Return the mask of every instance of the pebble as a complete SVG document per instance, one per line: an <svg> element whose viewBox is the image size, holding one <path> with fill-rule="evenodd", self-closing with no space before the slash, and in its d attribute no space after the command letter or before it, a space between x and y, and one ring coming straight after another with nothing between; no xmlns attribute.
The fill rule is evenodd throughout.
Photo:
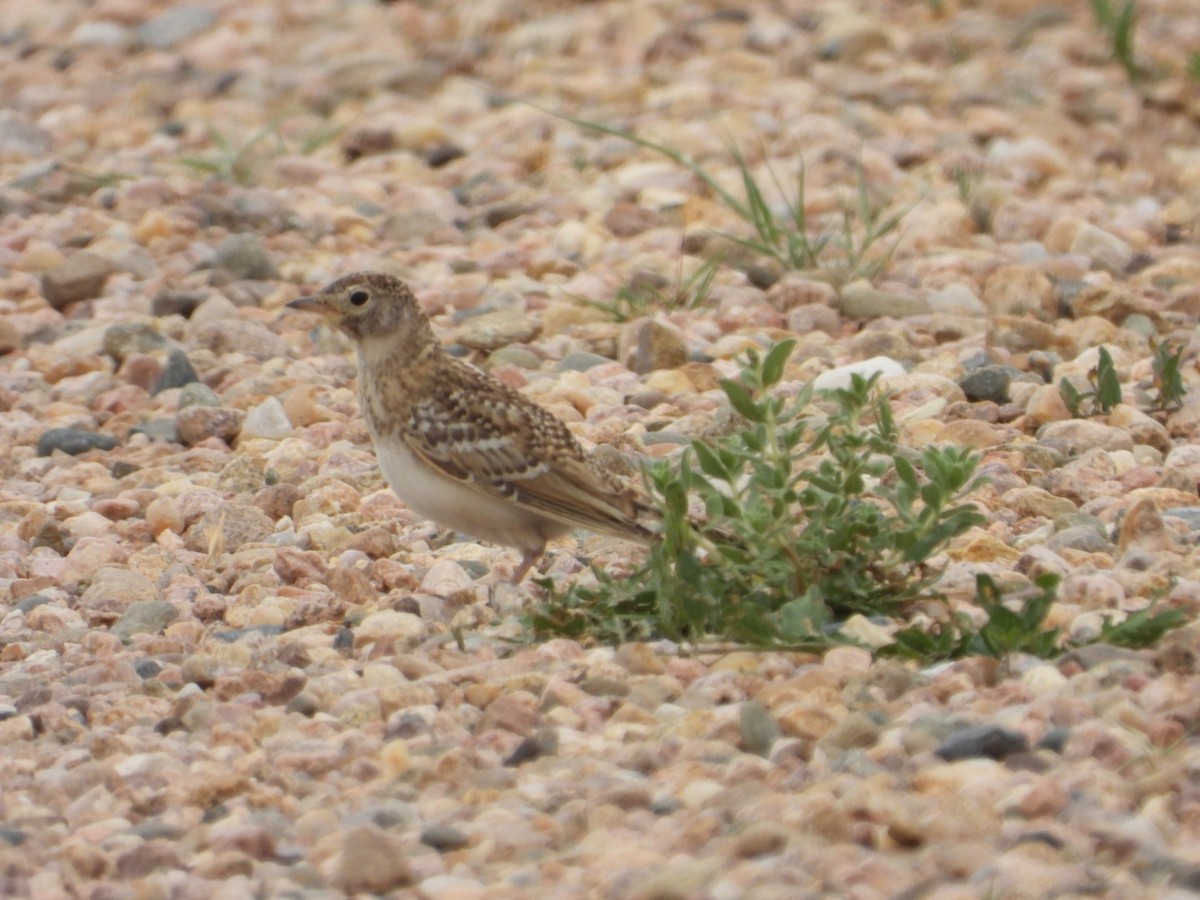
<svg viewBox="0 0 1200 900"><path fill-rule="evenodd" d="M988 277L983 290L983 300L992 316L1011 315L1019 316L1030 313L1046 317L1056 317L1058 301L1054 283L1039 268L1029 265L1007 265L997 269Z"/></svg>
<svg viewBox="0 0 1200 900"><path fill-rule="evenodd" d="M678 368L688 361L687 345L676 329L654 320L642 318L629 323L622 329L618 345L618 360L630 370L639 374L646 374L658 370Z"/></svg>
<svg viewBox="0 0 1200 900"><path fill-rule="evenodd" d="M982 366L955 380L969 400L974 402L989 401L1001 404L1007 402L1009 395L1009 388L1012 378L1012 373L1008 368L1001 366Z"/></svg>
<svg viewBox="0 0 1200 900"><path fill-rule="evenodd" d="M195 445L211 437L216 437L231 445L239 434L247 414L241 410L207 405L188 405L180 410L175 419L179 437L184 444Z"/></svg>
<svg viewBox="0 0 1200 900"><path fill-rule="evenodd" d="M138 41L149 48L157 50L166 50L211 28L217 21L217 14L203 5L181 4L170 8L153 16L138 26L136 33Z"/></svg>
<svg viewBox="0 0 1200 900"><path fill-rule="evenodd" d="M271 440L280 440L291 435L294 430L281 402L276 397L269 397L248 411L238 433L240 441L257 438Z"/></svg>
<svg viewBox="0 0 1200 900"><path fill-rule="evenodd" d="M1133 250L1128 243L1111 233L1091 224L1084 224L1076 233L1069 252L1086 257L1095 265L1116 273L1124 272L1133 258Z"/></svg>
<svg viewBox="0 0 1200 900"><path fill-rule="evenodd" d="M849 388L854 374L866 379L876 374L883 378L903 375L905 371L903 364L886 357L875 357L860 362L852 363L822 372L813 381L814 387L819 390L831 390Z"/></svg>
<svg viewBox="0 0 1200 900"><path fill-rule="evenodd" d="M984 724L958 730L945 739L935 750L936 755L950 762L981 757L996 759L1002 759L1011 754L1025 751L1029 748L1028 741L1024 735L996 725Z"/></svg>
<svg viewBox="0 0 1200 900"><path fill-rule="evenodd" d="M184 351L173 347L168 353L162 371L153 387L152 393L157 394L173 388L181 388L192 383L199 383L199 377Z"/></svg>
<svg viewBox="0 0 1200 900"><path fill-rule="evenodd" d="M135 635L144 633L157 634L178 618L179 613L171 603L161 600L148 600L131 603L119 619L110 627L110 632L123 640L128 640Z"/></svg>
<svg viewBox="0 0 1200 900"><path fill-rule="evenodd" d="M456 333L457 342L464 346L485 351L490 351L513 344L527 342L535 338L540 332L540 326L537 321L525 313L514 310L496 310L469 317Z"/></svg>
<svg viewBox="0 0 1200 900"><path fill-rule="evenodd" d="M62 310L74 303L99 297L109 278L114 274L115 268L111 262L103 257L86 251L81 251L70 256L62 263L44 274L42 278L42 293L48 303L55 309Z"/></svg>
<svg viewBox="0 0 1200 900"><path fill-rule="evenodd" d="M165 348L168 340L151 324L146 322L128 322L114 324L105 330L103 338L103 350L119 363L132 353L144 353Z"/></svg>
<svg viewBox="0 0 1200 900"><path fill-rule="evenodd" d="M42 433L37 442L37 456L50 456L55 450L74 456L93 450L109 451L118 447L120 442L115 436L87 431L76 428L52 428Z"/></svg>
<svg viewBox="0 0 1200 900"><path fill-rule="evenodd" d="M877 289L861 283L853 283L842 289L837 305L840 312L849 319L868 320L886 317L899 319L930 314L932 310L927 301L918 296Z"/></svg>

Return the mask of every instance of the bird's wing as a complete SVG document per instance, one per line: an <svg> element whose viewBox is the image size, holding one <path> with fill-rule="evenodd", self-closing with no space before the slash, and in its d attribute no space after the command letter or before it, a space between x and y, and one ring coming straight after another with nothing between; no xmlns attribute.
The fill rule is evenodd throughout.
<svg viewBox="0 0 1200 900"><path fill-rule="evenodd" d="M503 497L570 526L608 533L632 540L648 541L652 533L634 519L640 505L632 494L611 483L591 466L570 430L551 413L521 395L464 367L454 380L412 404L406 431L413 451L433 469L494 496Z"/></svg>

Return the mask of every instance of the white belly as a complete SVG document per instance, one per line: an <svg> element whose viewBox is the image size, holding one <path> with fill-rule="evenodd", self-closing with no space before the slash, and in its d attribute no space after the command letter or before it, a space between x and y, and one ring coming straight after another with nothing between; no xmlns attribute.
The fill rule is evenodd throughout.
<svg viewBox="0 0 1200 900"><path fill-rule="evenodd" d="M566 526L544 518L500 497L493 497L476 488L432 471L422 463L403 442L395 438L381 439L372 433L378 464L389 486L411 509L442 525L486 541L529 551L539 551L548 539L569 530Z"/></svg>

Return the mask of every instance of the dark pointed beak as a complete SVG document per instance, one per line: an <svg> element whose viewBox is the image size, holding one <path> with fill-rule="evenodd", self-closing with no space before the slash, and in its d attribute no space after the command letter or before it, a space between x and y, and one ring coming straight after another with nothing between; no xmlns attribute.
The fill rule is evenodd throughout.
<svg viewBox="0 0 1200 900"><path fill-rule="evenodd" d="M317 313L329 313L331 310L327 303L319 295L302 296L286 304L288 308Z"/></svg>

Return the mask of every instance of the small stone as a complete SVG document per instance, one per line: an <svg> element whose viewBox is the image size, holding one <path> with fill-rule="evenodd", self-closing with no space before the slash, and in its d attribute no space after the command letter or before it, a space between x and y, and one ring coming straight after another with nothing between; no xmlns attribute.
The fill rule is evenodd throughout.
<svg viewBox="0 0 1200 900"><path fill-rule="evenodd" d="M86 251L80 251L67 258L67 260L44 274L42 280L42 294L54 309L61 310L70 304L100 296L106 282L116 269L108 259Z"/></svg>
<svg viewBox="0 0 1200 900"><path fill-rule="evenodd" d="M433 824L422 830L420 836L421 843L443 853L461 849L469 844L469 838L465 833L451 825Z"/></svg>
<svg viewBox="0 0 1200 900"><path fill-rule="evenodd" d="M1087 257L1094 264L1115 273L1124 273L1133 258L1133 249L1122 239L1092 224L1084 224L1077 232L1070 248L1071 253Z"/></svg>
<svg viewBox="0 0 1200 900"><path fill-rule="evenodd" d="M927 301L920 297L877 289L864 282L857 282L848 285L842 289L837 305L841 313L848 318L858 320L870 320L885 317L900 319L912 316L928 315L932 311Z"/></svg>
<svg viewBox="0 0 1200 900"><path fill-rule="evenodd" d="M903 375L905 371L904 366L895 360L882 356L876 356L860 362L850 363L821 373L812 381L816 390L831 390L849 387L853 374L868 378L877 374L882 378Z"/></svg>
<svg viewBox="0 0 1200 900"><path fill-rule="evenodd" d="M170 602L156 599L135 602L129 605L123 615L110 628L109 632L127 642L134 634L158 634L179 616L179 612Z"/></svg>
<svg viewBox="0 0 1200 900"><path fill-rule="evenodd" d="M600 365L604 365L612 361L601 355L587 351L577 350L566 354L558 365L558 371L576 371L583 372Z"/></svg>
<svg viewBox="0 0 1200 900"><path fill-rule="evenodd" d="M1122 429L1089 420L1071 419L1064 421L1048 423L1040 428L1037 434L1038 443L1058 451L1069 457L1079 456L1095 448L1108 451L1119 450L1133 450L1134 442L1130 435Z"/></svg>
<svg viewBox="0 0 1200 900"><path fill-rule="evenodd" d="M1127 432L1135 444L1150 446L1163 453L1169 452L1174 444L1167 428L1143 411L1127 404L1121 403L1114 407L1108 416L1107 425Z"/></svg>
<svg viewBox="0 0 1200 900"><path fill-rule="evenodd" d="M1053 282L1038 268L1030 265L1014 264L997 268L988 278L984 285L983 299L991 315L1007 315L1020 316L1027 313L1033 313L1046 318L1055 318L1059 309L1057 295Z"/></svg>
<svg viewBox="0 0 1200 900"><path fill-rule="evenodd" d="M96 449L106 451L115 449L119 444L118 439L111 435L97 433L75 428L54 428L46 431L40 436L37 445L37 456L49 456L55 451L60 451L69 455L77 455Z"/></svg>
<svg viewBox="0 0 1200 900"><path fill-rule="evenodd" d="M274 440L280 440L291 435L294 431L281 402L276 397L270 397L250 410L241 427L239 439L244 440L255 438Z"/></svg>
<svg viewBox="0 0 1200 900"><path fill-rule="evenodd" d="M648 318L641 318L627 324L622 329L618 344L618 360L636 374L646 374L657 370L678 368L688 361L688 348L679 332L672 327Z"/></svg>
<svg viewBox="0 0 1200 900"><path fill-rule="evenodd" d="M821 57L826 60L835 60L845 63L852 63L873 52L889 50L892 41L878 19L871 16L843 13L830 17L819 33L819 44Z"/></svg>
<svg viewBox="0 0 1200 900"><path fill-rule="evenodd" d="M374 642L405 642L419 638L424 632L424 623L420 617L411 613L389 610L381 610L367 616L354 630L355 646L362 646Z"/></svg>
<svg viewBox="0 0 1200 900"><path fill-rule="evenodd" d="M1012 371L1006 366L986 365L978 368L957 379L956 383L961 387L968 400L973 402L990 401L999 404L1007 403L1009 396L1009 388L1012 378Z"/></svg>
<svg viewBox="0 0 1200 900"><path fill-rule="evenodd" d="M155 384L152 393L157 394L167 389L180 388L190 384L199 382L199 377L184 351L174 347L169 352L161 374Z"/></svg>
<svg viewBox="0 0 1200 900"><path fill-rule="evenodd" d="M233 552L247 544L261 542L274 533L274 523L258 507L230 502L225 502L209 510L185 532L185 544L189 550L207 553L223 548L228 552Z"/></svg>
<svg viewBox="0 0 1200 900"><path fill-rule="evenodd" d="M841 751L870 748L877 743L882 732L880 724L862 711L853 711L819 739L819 745L827 750Z"/></svg>
<svg viewBox="0 0 1200 900"><path fill-rule="evenodd" d="M1031 393L1025 407L1025 414L1033 425L1041 425L1051 422L1065 421L1072 418L1058 386L1051 384L1037 386Z"/></svg>
<svg viewBox="0 0 1200 900"><path fill-rule="evenodd" d="M180 437L175 418L160 417L138 425L130 429L130 434L144 434L152 441L156 441L168 443L180 443Z"/></svg>
<svg viewBox="0 0 1200 900"><path fill-rule="evenodd" d="M111 356L119 363L133 352L144 353L164 348L167 344L167 339L148 322L121 322L110 326L104 331L103 342L104 352Z"/></svg>
<svg viewBox="0 0 1200 900"><path fill-rule="evenodd" d="M287 341L261 323L240 318L236 314L224 315L214 320L201 315L204 310L216 305L213 299L208 301L196 312L189 326L192 341L199 347L205 348L218 355L233 353L242 353L262 362L275 358L286 358L292 353Z"/></svg>
<svg viewBox="0 0 1200 900"><path fill-rule="evenodd" d="M265 281L279 279L280 275L262 241L255 234L229 234L218 246L211 267L224 269L238 279Z"/></svg>
<svg viewBox="0 0 1200 900"><path fill-rule="evenodd" d="M154 296L151 305L151 314L160 318L170 316L177 315L186 319L191 317L196 308L208 297L207 293L191 291L164 290Z"/></svg>
<svg viewBox="0 0 1200 900"><path fill-rule="evenodd" d="M202 5L181 5L170 7L141 24L136 31L137 40L146 47L157 50L167 50L211 28L217 20L217 14L212 10Z"/></svg>
<svg viewBox="0 0 1200 900"><path fill-rule="evenodd" d="M1076 525L1059 530L1046 541L1045 547L1057 553L1065 549L1076 550L1090 553L1103 552L1109 549L1110 543L1106 537L1096 528L1088 525Z"/></svg>
<svg viewBox="0 0 1200 900"><path fill-rule="evenodd" d="M202 382L194 381L184 385L179 394L177 404L180 410L195 406L221 406L221 399L218 394Z"/></svg>
<svg viewBox="0 0 1200 900"><path fill-rule="evenodd" d="M524 346L516 345L510 345L498 348L490 354L487 362L490 370L494 370L502 366L511 366L519 369L536 370L541 368L542 358Z"/></svg>
<svg viewBox="0 0 1200 900"><path fill-rule="evenodd" d="M435 169L440 168L459 158L466 156L466 150L456 144L449 142L441 142L428 149L425 153L425 161L428 166Z"/></svg>
<svg viewBox="0 0 1200 900"><path fill-rule="evenodd" d="M965 284L955 283L937 291L932 292L927 299L928 304L934 312L958 316L981 317L986 314L987 308L974 289Z"/></svg>
<svg viewBox="0 0 1200 900"><path fill-rule="evenodd" d="M766 757L769 753L771 748L782 735L780 726L767 708L761 703L755 700L747 700L741 704L739 720L742 748L747 752Z"/></svg>
<svg viewBox="0 0 1200 900"><path fill-rule="evenodd" d="M145 520L152 534L156 537L163 531L168 530L176 534L182 534L185 523L177 502L173 497L165 496L158 496L148 504L145 511Z"/></svg>
<svg viewBox="0 0 1200 900"><path fill-rule="evenodd" d="M984 724L966 728L951 734L935 751L936 755L947 761L954 761L982 757L1000 760L1013 753L1023 752L1029 749L1028 740L1022 734L992 724Z"/></svg>
<svg viewBox="0 0 1200 900"><path fill-rule="evenodd" d="M187 445L194 445L210 437L216 437L231 445L240 432L246 413L241 410L212 406L189 406L179 411L175 420L182 442Z"/></svg>
<svg viewBox="0 0 1200 900"><path fill-rule="evenodd" d="M382 894L409 884L412 876L403 842L375 825L360 825L346 830L342 839L342 847L333 881L337 888L349 894L371 893Z"/></svg>
<svg viewBox="0 0 1200 900"><path fill-rule="evenodd" d="M757 821L749 824L734 837L734 852L737 857L748 859L777 854L783 852L792 836L792 832L781 823L770 821Z"/></svg>
<svg viewBox="0 0 1200 900"><path fill-rule="evenodd" d="M841 317L838 311L832 307L819 304L811 304L806 306L800 306L793 309L787 314L786 322L788 330L798 334L810 334L816 332L823 332L832 336L839 334L841 327Z"/></svg>
<svg viewBox="0 0 1200 900"><path fill-rule="evenodd" d="M1152 500L1144 497L1134 502L1122 521L1117 543L1119 551L1123 555L1135 551L1146 553L1155 553L1173 550L1174 543L1161 515Z"/></svg>
<svg viewBox="0 0 1200 900"><path fill-rule="evenodd" d="M838 299L836 290L828 283L807 278L794 274L784 276L767 290L767 300L783 312L789 312L795 309L810 306L823 306L831 309L837 305Z"/></svg>
<svg viewBox="0 0 1200 900"><path fill-rule="evenodd" d="M528 342L540 334L540 327L537 321L526 313L515 310L501 309L472 316L466 320L455 335L457 341L464 346L485 351L489 351L512 344Z"/></svg>
<svg viewBox="0 0 1200 900"><path fill-rule="evenodd" d="M54 138L50 133L31 121L9 110L0 111L0 153L27 158L32 157L43 157L54 144Z"/></svg>
<svg viewBox="0 0 1200 900"><path fill-rule="evenodd" d="M662 224L663 218L661 213L632 203L618 202L604 215L603 224L617 238L626 238L634 236Z"/></svg>

